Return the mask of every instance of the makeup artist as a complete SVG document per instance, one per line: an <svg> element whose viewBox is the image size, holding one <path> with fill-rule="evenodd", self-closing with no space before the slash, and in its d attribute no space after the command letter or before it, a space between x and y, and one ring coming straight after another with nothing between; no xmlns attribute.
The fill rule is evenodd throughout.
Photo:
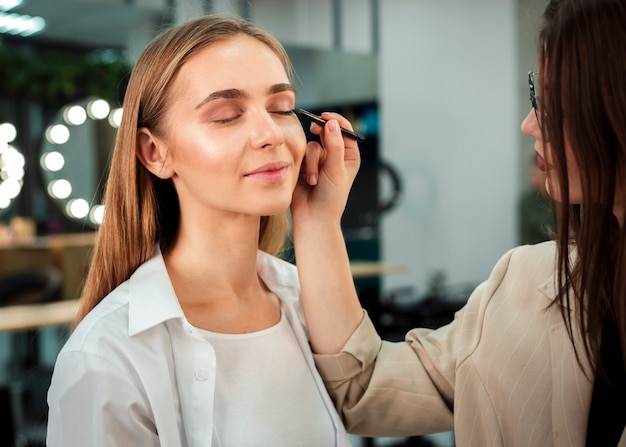
<svg viewBox="0 0 626 447"><path fill-rule="evenodd" d="M551 0L546 8L538 38L538 72L528 75L532 108L522 123L522 131L534 138L539 167L547 172L546 191L557 204L555 240L514 248L501 258L487 280L478 286L452 323L436 330L417 328L408 333L404 342L383 342L362 310L350 277L348 259L342 242L339 213L326 215L313 207L294 216L294 240L306 316L317 366L349 432L369 436L408 436L455 430L456 446L564 446L626 446L626 392L626 96L626 0Z"/></svg>
<svg viewBox="0 0 626 447"><path fill-rule="evenodd" d="M289 232L286 212L295 194L301 202L317 202L324 208L327 193L336 191L336 182L351 185L360 162L357 141L342 135L341 125L350 131L350 122L336 113L322 114L327 123L314 129L323 144L308 142L294 108L297 95L290 82L291 66L285 50L273 36L244 20L219 16L204 16L164 31L149 44L133 69L123 103L124 114L114 149L105 196L106 215L99 231L81 302L77 325L57 359L49 392L48 447L151 446L349 446L349 439L315 368L303 320L296 267L278 258ZM308 185L301 179L301 164L307 150L307 169L324 160L324 166ZM339 209L344 205L333 199L327 202Z"/></svg>

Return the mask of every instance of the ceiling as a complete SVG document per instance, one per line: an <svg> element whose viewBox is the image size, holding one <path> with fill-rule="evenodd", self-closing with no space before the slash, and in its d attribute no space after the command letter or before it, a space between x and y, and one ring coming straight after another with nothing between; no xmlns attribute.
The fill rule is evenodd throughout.
<svg viewBox="0 0 626 447"><path fill-rule="evenodd" d="M24 39L34 42L44 42L70 46L91 47L107 47L122 48L127 46L132 33L140 27L146 28L152 24L158 24L163 21L163 10L155 7L145 6L137 6L128 2L117 1L75 0L25 0L24 4L10 11L17 13L43 17L46 21L46 28L39 34Z"/></svg>

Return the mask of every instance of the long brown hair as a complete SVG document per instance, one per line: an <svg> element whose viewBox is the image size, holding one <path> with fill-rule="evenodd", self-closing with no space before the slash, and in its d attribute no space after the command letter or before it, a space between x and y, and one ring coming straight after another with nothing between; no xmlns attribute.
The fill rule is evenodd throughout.
<svg viewBox="0 0 626 447"><path fill-rule="evenodd" d="M210 44L244 34L257 39L268 46L279 57L290 79L292 68L288 55L278 40L263 30L240 18L217 15L206 15L168 29L156 37L141 54L131 74L123 103L123 117L117 133L104 199L105 217L99 229L89 270L83 290L76 324L109 293L120 284L129 278L136 268L151 257L157 242L173 236L178 227L179 217L178 199L171 180L161 180L149 172L137 159L137 127L147 127L158 136L162 131L163 121L170 97L169 92L174 79L180 68L191 56ZM259 248L271 254L278 254L288 237L288 220L285 212L277 215L261 217Z"/></svg>
<svg viewBox="0 0 626 447"><path fill-rule="evenodd" d="M542 131L549 142L558 176L558 186L561 196L557 217L557 231L559 286L557 300L562 306L564 319L573 343L577 326L584 341L584 347L574 345L580 363L582 353L602 374L605 368L600 357L601 332L609 325L615 327L621 344L622 358L626 358L626 230L623 216L613 215L616 186L624 189L626 168L626 0L552 0L546 9L538 43L541 84ZM582 193L582 205L572 205L569 199L566 155L566 143L578 167ZM570 256L570 248L576 246L575 256Z"/></svg>

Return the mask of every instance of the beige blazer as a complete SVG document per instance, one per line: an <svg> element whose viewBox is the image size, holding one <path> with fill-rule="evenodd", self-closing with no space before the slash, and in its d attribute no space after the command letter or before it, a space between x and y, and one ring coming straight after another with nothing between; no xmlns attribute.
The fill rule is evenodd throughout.
<svg viewBox="0 0 626 447"><path fill-rule="evenodd" d="M381 342L367 315L339 355L316 355L316 363L349 432L366 436L405 436L455 430L456 446L525 446L529 447L550 446L576 447L585 445L587 422L593 384L578 365L558 306L552 306L555 294L554 282L555 246L552 241L533 246L522 246L508 252L498 262L488 279L473 292L465 307L457 313L452 323L437 330L415 329L408 333L404 343ZM626 433L618 446L626 446Z"/></svg>

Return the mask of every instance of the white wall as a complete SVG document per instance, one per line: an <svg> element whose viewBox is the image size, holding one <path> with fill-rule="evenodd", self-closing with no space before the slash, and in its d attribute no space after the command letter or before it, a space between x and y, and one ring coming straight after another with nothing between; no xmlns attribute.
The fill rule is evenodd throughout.
<svg viewBox="0 0 626 447"><path fill-rule="evenodd" d="M404 181L405 193L398 207L383 218L382 228L383 260L408 264L410 270L405 274L388 276L384 282L384 289L410 285L423 294L429 278L435 271L443 270L450 284L478 282L486 278L497 259L515 243L516 203L519 188L517 164L519 123L519 97L516 83L520 78L517 63L517 9L515 0L386 0L380 2L380 86L382 157L397 167Z"/></svg>

